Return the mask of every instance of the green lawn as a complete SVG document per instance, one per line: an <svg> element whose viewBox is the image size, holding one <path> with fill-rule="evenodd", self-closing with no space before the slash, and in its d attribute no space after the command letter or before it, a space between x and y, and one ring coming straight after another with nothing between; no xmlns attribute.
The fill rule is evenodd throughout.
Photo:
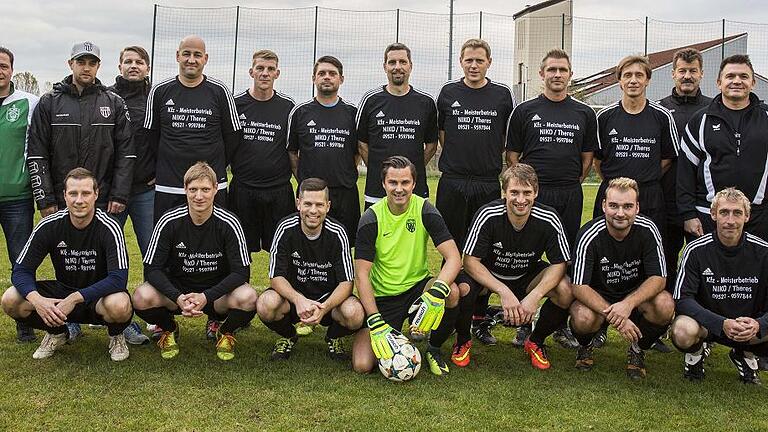
<svg viewBox="0 0 768 432"><path fill-rule="evenodd" d="M501 327L494 331L500 342L496 347L473 347L472 364L465 369L452 368L449 377L433 377L426 369L412 382L400 384L390 383L378 374L356 375L348 366L335 363L325 357L321 330L299 342L289 362L274 364L267 359L275 338L257 319L252 327L239 334L236 360L226 363L219 361L204 337L204 319L181 321L180 355L172 361L162 361L155 346L131 347L131 358L119 365L108 360L105 331L84 328L85 336L46 361L35 361L31 357L36 345L15 344L13 320L2 314L0 328L0 430L17 431L92 431L111 430L163 431L298 430L336 431L357 430L384 431L411 430L447 431L656 430L768 430L765 389L741 386L724 348L717 346L707 364L707 379L698 385L682 380L681 354L647 354L648 378L641 383L628 382L623 372L626 344L612 331L608 345L597 353L595 370L584 374L573 369L574 353L555 346L550 349L553 368L545 373L534 371L524 353L510 346L515 331ZM131 229L126 229L131 258L130 289L142 281L139 253ZM267 255L262 252L254 257L251 282L262 289L266 284ZM9 268L4 246L0 250L0 285L9 286ZM585 201L590 211L596 187L585 186ZM433 270L440 264L435 252L430 256ZM37 276L51 277L49 264ZM436 191L436 179L431 179L431 191Z"/></svg>

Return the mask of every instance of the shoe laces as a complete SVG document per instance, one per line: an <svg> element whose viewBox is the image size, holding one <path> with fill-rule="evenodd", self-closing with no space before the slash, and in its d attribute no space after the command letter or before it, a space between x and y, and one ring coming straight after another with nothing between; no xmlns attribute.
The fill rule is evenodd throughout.
<svg viewBox="0 0 768 432"><path fill-rule="evenodd" d="M293 343L290 339L286 338L280 338L276 343L274 350L275 352L284 353L291 350Z"/></svg>
<svg viewBox="0 0 768 432"><path fill-rule="evenodd" d="M343 354L345 352L343 344L341 338L331 338L333 339L328 339L327 343L330 351L333 353L339 354Z"/></svg>
<svg viewBox="0 0 768 432"><path fill-rule="evenodd" d="M163 331L157 343L158 346L162 349L163 349L167 348L170 343L169 339L171 338L173 333L168 331Z"/></svg>
<svg viewBox="0 0 768 432"><path fill-rule="evenodd" d="M222 348L226 349L231 350L236 342L236 338L230 333L224 333L226 334L221 334L217 343L217 348Z"/></svg>
<svg viewBox="0 0 768 432"><path fill-rule="evenodd" d="M42 342L40 347L44 349L49 350L53 349L56 345L56 336L59 336L47 332Z"/></svg>
<svg viewBox="0 0 768 432"><path fill-rule="evenodd" d="M119 335L110 337L110 345L109 347L110 351L111 351L116 348L122 351L123 350L127 349L127 347L125 339L123 335Z"/></svg>
<svg viewBox="0 0 768 432"><path fill-rule="evenodd" d="M128 327L127 326L124 332L126 332L132 336L136 336L140 334L141 334L138 324L134 322L135 323L131 323Z"/></svg>
<svg viewBox="0 0 768 432"><path fill-rule="evenodd" d="M639 368L644 368L644 351L639 351L639 352L632 350L634 349L629 349L628 362L631 365L635 366Z"/></svg>
<svg viewBox="0 0 768 432"><path fill-rule="evenodd" d="M220 322L219 322L215 320L209 320L208 323L207 328L208 332L216 334L215 333L219 331L220 326Z"/></svg>

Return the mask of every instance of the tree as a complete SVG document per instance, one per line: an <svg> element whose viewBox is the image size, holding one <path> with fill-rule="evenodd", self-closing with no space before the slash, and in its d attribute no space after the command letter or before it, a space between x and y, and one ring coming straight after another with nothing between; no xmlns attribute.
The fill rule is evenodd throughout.
<svg viewBox="0 0 768 432"><path fill-rule="evenodd" d="M40 93L38 82L35 76L31 72L25 71L14 74L12 80L14 84L15 88L24 91L37 95L41 94Z"/></svg>

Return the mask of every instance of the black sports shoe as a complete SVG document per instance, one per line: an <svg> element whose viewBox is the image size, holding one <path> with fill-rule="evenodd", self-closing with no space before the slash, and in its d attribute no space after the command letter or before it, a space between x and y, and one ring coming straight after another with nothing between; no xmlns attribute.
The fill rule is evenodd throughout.
<svg viewBox="0 0 768 432"><path fill-rule="evenodd" d="M750 353L748 357L745 351L741 350L731 349L729 353L729 357L731 361L736 367L739 373L739 377L742 383L746 384L761 385L761 382L758 375L757 360L755 356Z"/></svg>
<svg viewBox="0 0 768 432"><path fill-rule="evenodd" d="M492 334L490 330L491 325L488 320L478 321L473 322L472 333L476 339L485 345L492 346L497 344L497 340Z"/></svg>
<svg viewBox="0 0 768 432"><path fill-rule="evenodd" d="M346 361L349 357L344 347L342 338L337 338L333 339L325 337L325 340L328 347L328 354L331 359L337 361Z"/></svg>
<svg viewBox="0 0 768 432"><path fill-rule="evenodd" d="M759 358L758 356L758 370L764 371L768 371L768 357L764 356L760 356Z"/></svg>
<svg viewBox="0 0 768 432"><path fill-rule="evenodd" d="M33 328L23 323L17 321L16 324L17 337L16 335L17 342L22 343L27 343L35 341L36 337L35 333Z"/></svg>
<svg viewBox="0 0 768 432"><path fill-rule="evenodd" d="M702 349L697 357L695 353L686 353L684 356L684 378L694 382L702 381L705 377L705 370L704 365L705 357Z"/></svg>
<svg viewBox="0 0 768 432"><path fill-rule="evenodd" d="M601 327L599 331L596 333L591 342L592 347L597 349L602 348L605 344L607 340L607 327Z"/></svg>
<svg viewBox="0 0 768 432"><path fill-rule="evenodd" d="M552 334L553 339L558 343L564 348L569 349L575 349L579 348L580 344L575 338L572 332L568 326L563 328L556 331Z"/></svg>
<svg viewBox="0 0 768 432"><path fill-rule="evenodd" d="M514 347L518 348L522 348L525 344L525 340L529 337L532 331L532 326L529 324L518 327L515 336L511 343Z"/></svg>
<svg viewBox="0 0 768 432"><path fill-rule="evenodd" d="M631 345L627 352L627 358L626 373L629 378L633 380L638 380L646 378L646 371L644 361L644 350L635 350Z"/></svg>
<svg viewBox="0 0 768 432"><path fill-rule="evenodd" d="M594 362L593 346L592 344L585 346L580 345L577 352L577 356L575 366L576 369L582 371L589 371L593 368Z"/></svg>
<svg viewBox="0 0 768 432"><path fill-rule="evenodd" d="M291 338L282 338L278 339L271 353L271 359L276 361L279 360L287 360L290 356L293 348L295 344L298 340L298 336L295 336Z"/></svg>

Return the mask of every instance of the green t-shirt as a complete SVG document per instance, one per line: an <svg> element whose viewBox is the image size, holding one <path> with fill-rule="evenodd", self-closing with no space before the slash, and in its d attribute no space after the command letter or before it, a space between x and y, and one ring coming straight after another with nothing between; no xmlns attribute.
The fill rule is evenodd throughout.
<svg viewBox="0 0 768 432"><path fill-rule="evenodd" d="M373 205L361 216L356 242L355 254L357 259L363 259L373 263L370 275L370 280L376 297L400 295L430 275L427 263L427 241L430 236L436 246L452 238L442 217L436 208L424 198L412 194L407 210L399 215L392 214L388 207L386 197Z"/></svg>
<svg viewBox="0 0 768 432"><path fill-rule="evenodd" d="M38 101L37 96L12 88L9 96L5 98L0 106L0 202L24 199L31 197L30 179L26 159L28 129L33 111Z"/></svg>

